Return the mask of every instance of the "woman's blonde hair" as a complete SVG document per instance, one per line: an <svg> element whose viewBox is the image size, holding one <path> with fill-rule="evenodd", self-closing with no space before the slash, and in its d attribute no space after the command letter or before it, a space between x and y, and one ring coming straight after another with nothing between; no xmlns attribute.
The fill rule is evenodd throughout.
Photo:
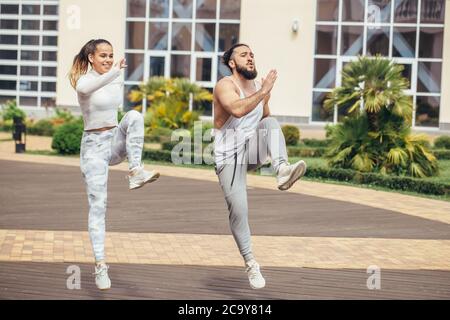
<svg viewBox="0 0 450 320"><path fill-rule="evenodd" d="M87 73L89 65L91 64L89 60L89 56L90 54L94 55L97 47L100 44L105 43L112 46L110 42L104 39L94 39L89 41L83 46L78 54L74 57L73 64L71 70L69 74L69 79L71 84L73 88L76 88L76 85L79 79L82 75Z"/></svg>

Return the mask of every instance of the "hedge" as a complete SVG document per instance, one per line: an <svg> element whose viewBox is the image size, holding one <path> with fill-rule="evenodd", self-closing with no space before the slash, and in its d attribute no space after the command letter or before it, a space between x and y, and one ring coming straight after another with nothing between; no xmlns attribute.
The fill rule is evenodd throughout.
<svg viewBox="0 0 450 320"><path fill-rule="evenodd" d="M450 151L450 136L441 136L437 138L436 138L434 142L434 146L439 149L449 149Z"/></svg>
<svg viewBox="0 0 450 320"><path fill-rule="evenodd" d="M147 135L143 138L146 143L151 143L155 142L159 143L160 142L166 142L171 140L172 130L168 128L154 128L149 130Z"/></svg>
<svg viewBox="0 0 450 320"><path fill-rule="evenodd" d="M415 192L424 194L439 195L450 195L450 184L440 183L411 178L410 177L388 176L375 173L363 173L348 169L335 169L320 167L309 167L306 173L306 177L317 178L322 178L339 181L344 181L361 184L383 187L391 189Z"/></svg>
<svg viewBox="0 0 450 320"><path fill-rule="evenodd" d="M326 152L327 148L325 147L312 147L292 146L288 146L288 149L287 147L289 157L323 157ZM433 150L434 155L435 155L438 160L450 160L450 150L445 149L442 149L438 150Z"/></svg>
<svg viewBox="0 0 450 320"><path fill-rule="evenodd" d="M142 158L146 160L158 161L167 162L173 163L172 158L172 152L167 150L156 150L144 149ZM202 159L202 164L200 165L212 165L213 161L212 157L207 158L205 159L202 155L197 157ZM194 153L190 153L188 156L190 159L190 164L195 164L195 162ZM206 163L205 160L206 160L211 164ZM181 154L179 158L182 158Z"/></svg>
<svg viewBox="0 0 450 320"><path fill-rule="evenodd" d="M438 160L450 160L450 150L445 150L446 149L442 150L433 150L433 154L435 155Z"/></svg>
<svg viewBox="0 0 450 320"><path fill-rule="evenodd" d="M329 145L330 141L331 140L315 139L305 139L307 138L301 140L301 142L305 145L309 147L326 147Z"/></svg>
<svg viewBox="0 0 450 320"><path fill-rule="evenodd" d="M450 184L433 182L414 178L393 176L387 176L375 173L363 173L349 169L336 169L321 167L308 167L306 174L306 177L339 181L349 182L357 184L375 186L387 188L395 190L400 190L433 195L450 195ZM155 161L172 162L171 155L171 151L165 150L144 150L143 159ZM191 152L191 163L194 164L193 155ZM202 164L205 165L204 161Z"/></svg>
<svg viewBox="0 0 450 320"><path fill-rule="evenodd" d="M282 127L282 131L285 138L286 144L289 146L296 146L300 138L300 131L298 127L293 125L285 125L283 126Z"/></svg>
<svg viewBox="0 0 450 320"><path fill-rule="evenodd" d="M27 129L27 133L31 135L46 136L52 136L55 132L55 128L52 122L48 119L42 119L31 125L28 125Z"/></svg>
<svg viewBox="0 0 450 320"><path fill-rule="evenodd" d="M0 121L0 131L5 132L12 132L13 128L13 124L12 120L9 120L5 121Z"/></svg>
<svg viewBox="0 0 450 320"><path fill-rule="evenodd" d="M181 143L180 141L169 141L161 144L161 146L162 150L171 151L173 150L173 148ZM191 143L186 143L187 145L185 148L185 149L191 147L191 151L194 152L194 148L195 144L193 142ZM207 146L211 144L212 143L202 143L202 150L204 150Z"/></svg>
<svg viewBox="0 0 450 320"><path fill-rule="evenodd" d="M315 148L308 147L290 146L287 148L289 158L290 157L322 157L325 153L327 148L323 147L319 147Z"/></svg>

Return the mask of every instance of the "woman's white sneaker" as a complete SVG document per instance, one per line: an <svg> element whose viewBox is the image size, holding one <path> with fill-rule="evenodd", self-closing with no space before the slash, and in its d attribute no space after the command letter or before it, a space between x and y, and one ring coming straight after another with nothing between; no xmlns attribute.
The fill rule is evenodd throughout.
<svg viewBox="0 0 450 320"><path fill-rule="evenodd" d="M102 290L106 290L111 288L111 281L108 275L108 271L109 267L105 264L103 263L95 266L95 274L94 272L95 278L95 282L98 289Z"/></svg>
<svg viewBox="0 0 450 320"><path fill-rule="evenodd" d="M129 189L131 190L140 188L146 184L146 183L150 183L155 181L160 177L160 173L154 170L150 171L150 172L143 169L143 166L142 166L132 169L127 177L128 177L129 182Z"/></svg>
<svg viewBox="0 0 450 320"><path fill-rule="evenodd" d="M292 185L302 177L306 172L307 167L305 161L301 160L296 163L292 165L285 165L280 168L277 176L278 184L278 189L283 191L287 190L292 187Z"/></svg>
<svg viewBox="0 0 450 320"><path fill-rule="evenodd" d="M265 280L262 275L260 271L260 267L258 263L253 259L251 260L246 262L246 270L250 284L251 288L254 289L260 289L265 287Z"/></svg>

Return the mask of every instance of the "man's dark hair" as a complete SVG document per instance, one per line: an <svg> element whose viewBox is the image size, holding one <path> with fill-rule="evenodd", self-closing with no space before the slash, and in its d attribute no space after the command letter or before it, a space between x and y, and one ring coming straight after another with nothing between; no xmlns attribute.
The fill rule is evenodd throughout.
<svg viewBox="0 0 450 320"><path fill-rule="evenodd" d="M224 65L230 69L230 71L232 71L231 67L229 65L229 61L230 61L234 51L237 48L243 46L250 47L246 44L242 43L239 43L234 45L226 51L224 53L222 57L222 61Z"/></svg>

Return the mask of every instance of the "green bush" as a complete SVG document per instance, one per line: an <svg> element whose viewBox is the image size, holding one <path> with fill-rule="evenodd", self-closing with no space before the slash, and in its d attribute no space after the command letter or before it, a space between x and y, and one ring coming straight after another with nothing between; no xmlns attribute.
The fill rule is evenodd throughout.
<svg viewBox="0 0 450 320"><path fill-rule="evenodd" d="M395 190L400 190L421 193L421 194L442 195L450 195L450 184L440 183L429 181L425 181L418 179L407 177L390 176L373 173L363 173L349 169L336 169L320 167L309 167L305 175L307 177L340 181L352 182L352 183L376 186L383 187Z"/></svg>
<svg viewBox="0 0 450 320"><path fill-rule="evenodd" d="M171 151L167 150L155 150L145 149L143 152L143 159L147 160L156 161L168 162L172 163L172 156ZM209 163L213 163L212 158L206 158L202 157L203 161L202 160L202 165L207 165L204 160L208 160ZM191 163L192 164L194 164L194 153L190 153L189 155Z"/></svg>
<svg viewBox="0 0 450 320"><path fill-rule="evenodd" d="M169 141L171 140L172 130L168 128L163 127L159 127L157 128L151 128L147 131L147 135L145 137L145 142L156 142L160 143Z"/></svg>
<svg viewBox="0 0 450 320"><path fill-rule="evenodd" d="M17 106L16 100L9 100L3 105L2 106L2 116L4 121L13 120L14 118L18 118L22 120L22 121L25 120L26 116L25 112L19 108Z"/></svg>
<svg viewBox="0 0 450 320"><path fill-rule="evenodd" d="M28 134L42 136L53 136L55 129L52 122L48 119L42 119L33 124L28 126L27 131Z"/></svg>
<svg viewBox="0 0 450 320"><path fill-rule="evenodd" d="M306 147L288 146L287 149L289 158L290 157L322 157L325 153L327 148L323 147L319 147L315 148Z"/></svg>
<svg viewBox="0 0 450 320"><path fill-rule="evenodd" d="M324 128L326 135L326 139L329 140L329 137L330 139L333 132L335 125L336 124L327 124Z"/></svg>
<svg viewBox="0 0 450 320"><path fill-rule="evenodd" d="M0 121L0 131L7 132L12 132L13 128L13 121L11 120L8 120L4 121Z"/></svg>
<svg viewBox="0 0 450 320"><path fill-rule="evenodd" d="M294 146L298 144L300 137L300 131L298 127L291 125L285 125L282 127L282 131L284 135L286 142L287 145L290 146Z"/></svg>
<svg viewBox="0 0 450 320"><path fill-rule="evenodd" d="M202 137L204 137L206 132L209 130L213 129L214 127L213 123L204 121L202 121L201 124L202 133ZM193 139L194 135L194 131L195 125L190 129L191 136Z"/></svg>
<svg viewBox="0 0 450 320"><path fill-rule="evenodd" d="M56 120L61 120L65 123L70 122L75 120L75 118L71 111L67 109L56 108L55 111L55 116L52 118Z"/></svg>
<svg viewBox="0 0 450 320"><path fill-rule="evenodd" d="M171 162L171 152L166 150L154 150L144 149L142 158L146 160L157 161L167 162Z"/></svg>
<svg viewBox="0 0 450 320"><path fill-rule="evenodd" d="M440 149L450 149L450 136L441 136L437 138L436 138L434 142L434 147Z"/></svg>
<svg viewBox="0 0 450 320"><path fill-rule="evenodd" d="M444 150L433 150L433 153L438 160L450 160L450 150L442 149Z"/></svg>
<svg viewBox="0 0 450 320"><path fill-rule="evenodd" d="M169 141L161 144L162 148L162 150L171 151L172 151L174 147L178 145L181 142L179 141ZM194 150L195 145L192 140L192 142L190 143L185 143L188 145L185 147L183 147L183 150L189 149L189 146L192 153ZM208 146L211 142L209 143L203 143L202 146L202 151Z"/></svg>
<svg viewBox="0 0 450 320"><path fill-rule="evenodd" d="M59 154L76 154L80 152L80 148L81 140L83 132L83 123L81 119L63 124L57 128L53 136L52 144L52 148L56 150Z"/></svg>
<svg viewBox="0 0 450 320"><path fill-rule="evenodd" d="M305 145L309 147L315 147L313 148L322 147L326 147L329 145L330 141L331 140L311 139L302 139L301 142Z"/></svg>

